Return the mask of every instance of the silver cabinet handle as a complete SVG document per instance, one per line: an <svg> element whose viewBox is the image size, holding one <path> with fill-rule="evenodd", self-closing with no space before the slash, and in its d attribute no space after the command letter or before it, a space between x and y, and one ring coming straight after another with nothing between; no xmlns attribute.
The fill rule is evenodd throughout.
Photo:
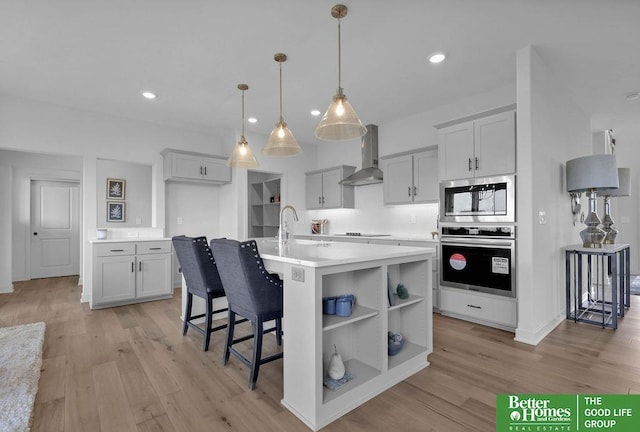
<svg viewBox="0 0 640 432"><path fill-rule="evenodd" d="M318 204L322 204L322 198L320 195L318 198Z"/></svg>
<svg viewBox="0 0 640 432"><path fill-rule="evenodd" d="M124 252L124 250L122 249L111 249L110 252Z"/></svg>
<svg viewBox="0 0 640 432"><path fill-rule="evenodd" d="M472 159L470 158L468 158L468 170L471 171L472 171Z"/></svg>
<svg viewBox="0 0 640 432"><path fill-rule="evenodd" d="M160 250L163 248L159 247L153 247L149 248L149 250Z"/></svg>
<svg viewBox="0 0 640 432"><path fill-rule="evenodd" d="M134 262L131 262L131 271L134 272L135 272L135 267Z"/></svg>
<svg viewBox="0 0 640 432"><path fill-rule="evenodd" d="M141 273L142 269L142 263L140 260L139 265L139 270Z"/></svg>
<svg viewBox="0 0 640 432"><path fill-rule="evenodd" d="M203 168L201 165L200 170L200 175L203 175Z"/></svg>
<svg viewBox="0 0 640 432"><path fill-rule="evenodd" d="M205 165L204 170L204 175L207 176L207 168Z"/></svg>
<svg viewBox="0 0 640 432"><path fill-rule="evenodd" d="M408 189L408 197L411 197L411 186L409 186Z"/></svg>
<svg viewBox="0 0 640 432"><path fill-rule="evenodd" d="M467 304L468 307L479 309L483 309L481 308L483 307L474 305L470 304Z"/></svg>
<svg viewBox="0 0 640 432"><path fill-rule="evenodd" d="M415 197L417 194L417 187L415 186L413 186L413 196Z"/></svg>
<svg viewBox="0 0 640 432"><path fill-rule="evenodd" d="M475 157L475 170L478 170L479 168L479 162L478 157Z"/></svg>
<svg viewBox="0 0 640 432"><path fill-rule="evenodd" d="M326 203L325 202L325 198L326 197L322 196L322 204Z"/></svg>

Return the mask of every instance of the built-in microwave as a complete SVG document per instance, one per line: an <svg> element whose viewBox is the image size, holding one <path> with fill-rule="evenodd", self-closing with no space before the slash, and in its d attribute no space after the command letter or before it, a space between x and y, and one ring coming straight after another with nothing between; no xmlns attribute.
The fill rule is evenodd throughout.
<svg viewBox="0 0 640 432"><path fill-rule="evenodd" d="M444 181L440 183L440 222L516 222L515 207L515 176L511 175Z"/></svg>

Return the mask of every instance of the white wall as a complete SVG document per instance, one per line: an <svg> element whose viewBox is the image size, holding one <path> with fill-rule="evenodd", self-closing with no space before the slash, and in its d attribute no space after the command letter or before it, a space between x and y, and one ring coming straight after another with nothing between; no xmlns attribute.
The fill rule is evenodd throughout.
<svg viewBox="0 0 640 432"><path fill-rule="evenodd" d="M555 79L543 60L531 46L517 51L517 99L518 103L517 120L517 180L518 186L517 273L518 321L516 340L535 345L564 318L565 294L564 255L561 250L566 245L578 243L580 226L573 227L570 203L565 184L564 165L567 160L591 153L591 135L589 119L571 100ZM538 225L538 211L545 211L548 223L544 225Z"/></svg>
<svg viewBox="0 0 640 432"><path fill-rule="evenodd" d="M194 183L166 182L166 236L171 237L179 235L184 235L192 237L205 236L209 239L220 237L219 213L225 208L219 204L220 186ZM179 265L175 254L173 258L173 278L174 286L180 286L181 278L177 270ZM182 223L178 223L180 218Z"/></svg>
<svg viewBox="0 0 640 432"><path fill-rule="evenodd" d="M640 123L626 127L613 129L616 142L615 153L619 167L626 167L631 169L630 190L630 197L611 198L611 214L615 223L614 227L619 231L617 239L618 243L630 243L631 255L631 272L636 275L640 273L640 171ZM598 199L598 206L599 214L602 215L603 206L602 199Z"/></svg>
<svg viewBox="0 0 640 432"><path fill-rule="evenodd" d="M97 226L102 228L147 227L152 227L152 169L151 165L110 160L98 159L96 173L97 180L96 185L97 207ZM106 204L108 200L106 186L108 178L120 179L125 180L125 222L107 222L107 208Z"/></svg>
<svg viewBox="0 0 640 432"><path fill-rule="evenodd" d="M12 96L2 95L0 99L0 148L45 153L52 153L82 157L82 174L83 192L83 242L85 249L83 256L83 274L90 274L90 251L87 240L95 235L97 215L97 197L96 193L97 177L97 159L125 160L129 162L152 165L152 226L165 228L165 185L163 179L161 150L168 147L215 154L221 152L220 137L197 132L180 130L151 123L137 121L91 112L81 111ZM0 246L0 275L11 275L11 242L3 242ZM88 300L91 284L91 280L84 280L83 301ZM3 168L2 179L8 175ZM1 282L0 289L7 283Z"/></svg>

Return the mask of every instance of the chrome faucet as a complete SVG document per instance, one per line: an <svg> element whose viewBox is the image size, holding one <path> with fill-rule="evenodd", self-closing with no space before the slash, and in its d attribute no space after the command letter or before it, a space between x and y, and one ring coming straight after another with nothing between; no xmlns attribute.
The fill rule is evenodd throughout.
<svg viewBox="0 0 640 432"><path fill-rule="evenodd" d="M281 210L279 218L279 238L278 236L279 243L283 244L288 242L288 236L289 238L286 222L283 222L283 217L285 210L289 209L292 211L295 221L299 221L297 213L294 207L290 205L285 205Z"/></svg>

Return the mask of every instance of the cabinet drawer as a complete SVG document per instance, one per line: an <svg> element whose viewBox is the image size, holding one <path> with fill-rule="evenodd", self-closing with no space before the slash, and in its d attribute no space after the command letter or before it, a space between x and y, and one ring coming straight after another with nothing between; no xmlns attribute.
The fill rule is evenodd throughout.
<svg viewBox="0 0 640 432"><path fill-rule="evenodd" d="M171 251L171 241L150 241L148 242L142 242L136 243L136 253L139 254L170 253Z"/></svg>
<svg viewBox="0 0 640 432"><path fill-rule="evenodd" d="M462 317L469 317L484 321L500 324L508 327L515 328L516 324L516 303L512 299L502 298L495 296L442 287L440 289L440 309L444 312L449 312L453 315Z"/></svg>
<svg viewBox="0 0 640 432"><path fill-rule="evenodd" d="M135 254L135 243L109 243L105 244L94 244L95 256L112 256L127 255L131 255Z"/></svg>

